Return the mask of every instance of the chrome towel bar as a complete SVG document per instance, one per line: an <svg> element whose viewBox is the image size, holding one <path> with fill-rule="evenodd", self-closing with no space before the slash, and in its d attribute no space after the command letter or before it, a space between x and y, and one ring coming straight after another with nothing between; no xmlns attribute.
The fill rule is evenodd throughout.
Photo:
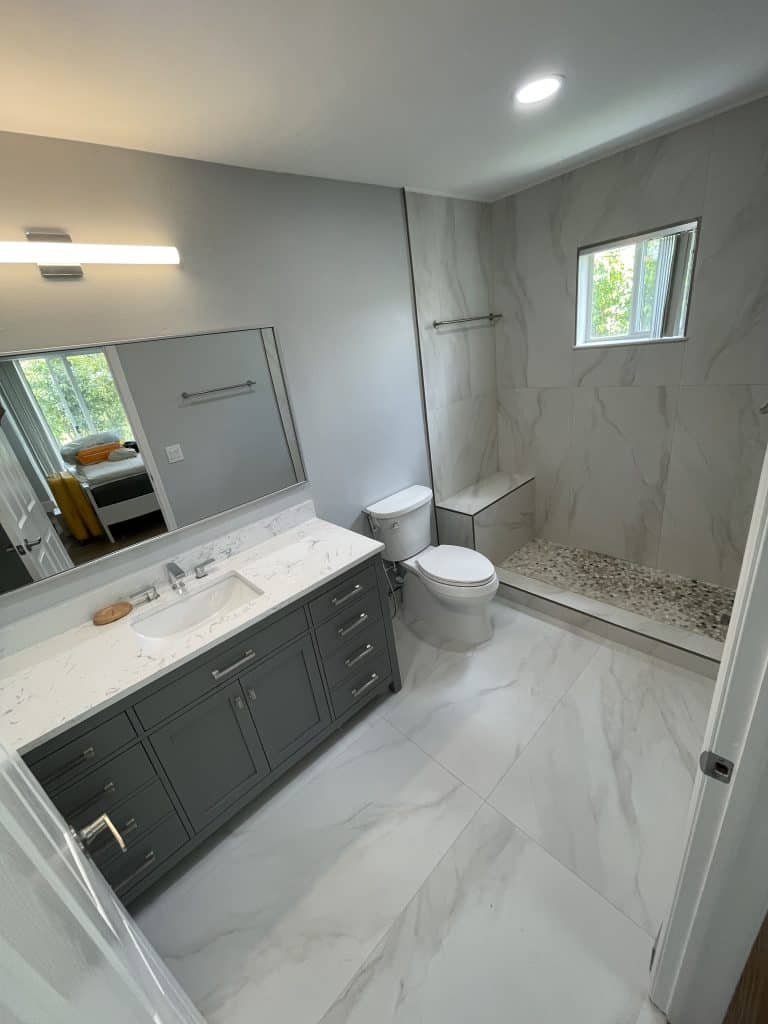
<svg viewBox="0 0 768 1024"><path fill-rule="evenodd" d="M494 313L487 314L440 321L436 320L433 321L433 327L436 328L452 325L470 323L480 321L486 321L492 324L497 320L502 318L502 314Z"/></svg>
<svg viewBox="0 0 768 1024"><path fill-rule="evenodd" d="M187 399L199 397L212 394L225 392L237 389L254 386L256 382L249 379L235 384L193 392L187 392L185 391L181 393L181 399Z"/></svg>

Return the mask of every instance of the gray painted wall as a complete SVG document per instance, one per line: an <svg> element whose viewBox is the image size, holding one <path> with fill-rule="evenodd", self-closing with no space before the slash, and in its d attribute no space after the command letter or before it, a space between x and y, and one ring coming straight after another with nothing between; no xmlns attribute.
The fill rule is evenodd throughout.
<svg viewBox="0 0 768 1024"><path fill-rule="evenodd" d="M429 481L402 198L398 190L241 169L111 148L6 133L0 135L3 199L0 205L0 238L23 238L24 227L61 227L81 241L176 244L182 256L182 267L89 267L80 282L45 282L31 266L4 266L0 275L0 352L182 334L241 326L276 325L300 441L318 514L342 525L365 529L361 507L411 483ZM130 551L51 586L56 595L124 571L131 558ZM161 559L171 540L159 537L153 548ZM0 602L0 616L16 615L5 599Z"/></svg>
<svg viewBox="0 0 768 1024"><path fill-rule="evenodd" d="M494 301L505 318L496 325L500 469L536 472L537 534L553 541L601 551L684 575L733 586L737 581L768 432L768 418L757 413L768 396L768 100L761 100L556 178L492 205ZM702 216L701 239L686 342L574 351L577 247L637 232Z"/></svg>
<svg viewBox="0 0 768 1024"><path fill-rule="evenodd" d="M185 526L297 483L279 413L260 330L150 341L118 346L115 350L147 439L177 526ZM252 387L190 400L181 399L181 391L196 392L247 380L255 381ZM184 456L183 461L169 463L165 447L180 443Z"/></svg>

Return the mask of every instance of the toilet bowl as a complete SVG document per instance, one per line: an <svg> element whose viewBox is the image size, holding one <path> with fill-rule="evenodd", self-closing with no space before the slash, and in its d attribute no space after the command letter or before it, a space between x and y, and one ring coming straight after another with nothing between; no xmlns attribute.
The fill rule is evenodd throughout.
<svg viewBox="0 0 768 1024"><path fill-rule="evenodd" d="M402 563L405 573L403 604L404 619L419 632L465 646L473 646L489 640L492 635L490 606L500 584L492 563L483 555L471 549L449 545L428 548Z"/></svg>
<svg viewBox="0 0 768 1024"><path fill-rule="evenodd" d="M403 599L403 619L418 633L431 641L455 643L460 646L473 646L489 640L492 634L491 602L500 585L493 564L483 555L471 549L453 545L430 545L432 490L418 485L406 489L366 508L373 534L385 544L384 558L399 564L404 574Z"/></svg>

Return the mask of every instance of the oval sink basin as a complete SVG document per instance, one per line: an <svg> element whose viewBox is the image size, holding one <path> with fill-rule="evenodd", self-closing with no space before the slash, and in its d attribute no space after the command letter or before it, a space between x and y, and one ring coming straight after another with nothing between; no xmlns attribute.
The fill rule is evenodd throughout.
<svg viewBox="0 0 768 1024"><path fill-rule="evenodd" d="M198 625L214 615L231 611L263 594L260 589L249 584L239 576L232 573L156 611L149 612L131 622L131 627L141 639L158 640L169 639Z"/></svg>

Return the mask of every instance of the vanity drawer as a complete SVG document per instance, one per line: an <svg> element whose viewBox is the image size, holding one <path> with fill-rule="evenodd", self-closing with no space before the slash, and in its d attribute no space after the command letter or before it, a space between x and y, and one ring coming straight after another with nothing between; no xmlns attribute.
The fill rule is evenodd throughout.
<svg viewBox="0 0 768 1024"><path fill-rule="evenodd" d="M374 566L370 566L354 576L348 577L342 582L311 602L309 607L313 623L319 625L337 613L347 609L358 598L366 591L377 589L376 571Z"/></svg>
<svg viewBox="0 0 768 1024"><path fill-rule="evenodd" d="M343 684L336 687L330 692L336 718L340 716L354 705L363 702L381 689L390 674L390 664L388 658L381 657L367 666L364 671L350 676Z"/></svg>
<svg viewBox="0 0 768 1024"><path fill-rule="evenodd" d="M111 860L101 869L104 876L114 889L115 893L122 898L147 878L163 862L188 841L187 831L176 813L164 820L139 841L129 846L126 852Z"/></svg>
<svg viewBox="0 0 768 1024"><path fill-rule="evenodd" d="M366 673L370 665L375 662L384 661L389 664L385 626L383 622L379 622L366 628L354 636L354 638L332 656L324 660L324 666L329 687L333 688L352 678ZM385 674L389 674L388 667Z"/></svg>
<svg viewBox="0 0 768 1024"><path fill-rule="evenodd" d="M54 752L31 764L30 769L46 790L52 790L68 784L92 770L94 765L110 755L130 741L136 738L135 732L127 716L123 713L84 733L77 739L67 743Z"/></svg>
<svg viewBox="0 0 768 1024"><path fill-rule="evenodd" d="M144 784L156 777L154 769L142 746L138 744L104 764L93 769L87 776L76 783L52 795L51 799L66 819L77 827L81 827L112 808Z"/></svg>
<svg viewBox="0 0 768 1024"><path fill-rule="evenodd" d="M137 842L143 842L150 830L168 815L175 813L173 805L160 779L156 778L151 784L122 802L110 812L110 817L126 843L128 850L132 850ZM102 833L88 847L89 853L98 866L103 866L116 857L123 856L113 838L107 833ZM82 820L80 827L89 822Z"/></svg>
<svg viewBox="0 0 768 1024"><path fill-rule="evenodd" d="M224 650L196 667L179 673L175 679L135 705L135 710L143 727L148 730L203 696L223 682L235 680L243 672L259 663L263 658L282 645L299 636L307 630L307 617L302 607L285 616L270 626L245 633Z"/></svg>
<svg viewBox="0 0 768 1024"><path fill-rule="evenodd" d="M330 620L315 630L322 657L326 658L341 648L346 646L381 618L381 606L378 591L374 590L364 593Z"/></svg>

